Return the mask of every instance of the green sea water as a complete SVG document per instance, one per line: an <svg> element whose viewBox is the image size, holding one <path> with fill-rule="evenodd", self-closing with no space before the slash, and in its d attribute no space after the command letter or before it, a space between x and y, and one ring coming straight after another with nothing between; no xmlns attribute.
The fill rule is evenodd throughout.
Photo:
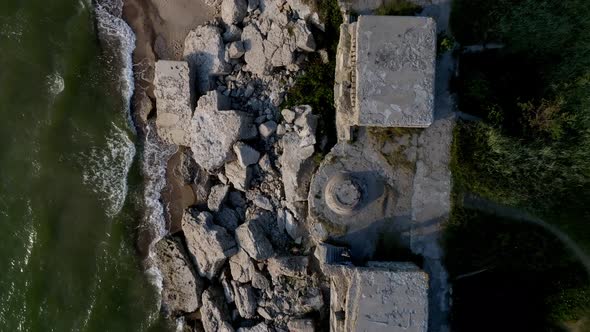
<svg viewBox="0 0 590 332"><path fill-rule="evenodd" d="M135 235L139 217L141 187L134 134L129 119L125 88L126 80L117 53L99 40L95 11L90 1L66 0L1 0L0 8L0 331L165 331L158 317L156 290L146 279L135 249Z"/></svg>

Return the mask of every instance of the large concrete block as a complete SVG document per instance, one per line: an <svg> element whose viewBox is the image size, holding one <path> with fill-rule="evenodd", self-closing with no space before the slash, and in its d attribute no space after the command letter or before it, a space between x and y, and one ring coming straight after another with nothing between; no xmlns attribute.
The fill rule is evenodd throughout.
<svg viewBox="0 0 590 332"><path fill-rule="evenodd" d="M427 127L433 122L434 108L434 87L436 52L436 25L433 19L425 17L377 16L360 16L357 23L356 42L356 100L355 107L358 118L358 125L363 126L398 127Z"/></svg>

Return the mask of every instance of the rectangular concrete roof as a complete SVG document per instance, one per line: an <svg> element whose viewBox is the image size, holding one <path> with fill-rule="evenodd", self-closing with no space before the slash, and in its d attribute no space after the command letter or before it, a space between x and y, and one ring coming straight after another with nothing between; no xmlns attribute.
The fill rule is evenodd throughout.
<svg viewBox="0 0 590 332"><path fill-rule="evenodd" d="M367 267L355 268L347 295L346 325L344 330L362 332L366 331L379 332L426 332L428 323L428 275L411 263L374 263Z"/></svg>
<svg viewBox="0 0 590 332"><path fill-rule="evenodd" d="M358 125L363 126L396 127L427 127L433 122L434 106L434 86L436 51L436 25L433 19L425 17L383 16L360 16L357 23L356 44L356 96L355 113L358 117Z"/></svg>

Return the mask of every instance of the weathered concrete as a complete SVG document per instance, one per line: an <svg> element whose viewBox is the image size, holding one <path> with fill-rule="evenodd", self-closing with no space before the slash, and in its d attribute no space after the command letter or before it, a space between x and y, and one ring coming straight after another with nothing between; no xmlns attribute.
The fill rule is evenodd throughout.
<svg viewBox="0 0 590 332"><path fill-rule="evenodd" d="M188 63L181 61L158 61L155 65L154 92L156 99L157 116L156 123L158 134L164 141L173 144L187 146L190 141L189 131L190 121L192 116L190 96L189 69Z"/></svg>
<svg viewBox="0 0 590 332"><path fill-rule="evenodd" d="M431 18L413 17L360 16L357 24L356 47L356 111L358 115L358 124L362 126L403 127L427 127L432 123L434 110L434 84L436 49L436 24Z"/></svg>
<svg viewBox="0 0 590 332"><path fill-rule="evenodd" d="M331 279L332 288L331 301L331 331L349 331L426 332L428 325L428 275L411 263L369 262L366 267L337 267L340 273L334 273Z"/></svg>

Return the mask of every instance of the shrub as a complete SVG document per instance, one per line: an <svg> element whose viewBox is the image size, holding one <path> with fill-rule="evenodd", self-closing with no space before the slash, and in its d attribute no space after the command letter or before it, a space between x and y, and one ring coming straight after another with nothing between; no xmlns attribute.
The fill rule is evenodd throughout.
<svg viewBox="0 0 590 332"><path fill-rule="evenodd" d="M409 1L405 0L392 0L385 3L374 11L376 15L397 16L412 16L417 14L422 11L422 7Z"/></svg>

